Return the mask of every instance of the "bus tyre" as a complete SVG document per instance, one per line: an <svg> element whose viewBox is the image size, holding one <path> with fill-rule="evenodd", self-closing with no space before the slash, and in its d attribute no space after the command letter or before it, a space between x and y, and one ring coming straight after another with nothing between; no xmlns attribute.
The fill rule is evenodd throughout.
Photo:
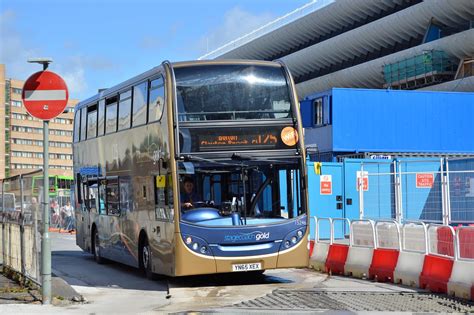
<svg viewBox="0 0 474 315"><path fill-rule="evenodd" d="M145 238L142 244L140 252L141 261L142 269L147 279L155 279L154 273L152 271L152 258L151 249L148 240Z"/></svg>
<svg viewBox="0 0 474 315"><path fill-rule="evenodd" d="M93 238L93 249L94 259L98 264L102 264L104 263L104 259L101 257L100 252L100 244L99 235L97 229L94 229Z"/></svg>

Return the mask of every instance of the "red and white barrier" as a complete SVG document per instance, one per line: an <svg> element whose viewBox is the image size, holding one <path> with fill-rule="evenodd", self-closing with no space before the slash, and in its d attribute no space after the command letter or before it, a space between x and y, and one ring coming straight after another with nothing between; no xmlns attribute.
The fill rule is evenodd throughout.
<svg viewBox="0 0 474 315"><path fill-rule="evenodd" d="M332 274L343 274L361 278L367 277L379 281L392 281L421 288L440 293L447 293L461 298L474 299L474 226L463 226L454 228L450 226L433 224L427 225L421 222L405 222L401 227L396 221L387 221L355 220L351 222L346 219L315 218L317 231L314 242L314 249L310 259L310 266L318 270L322 270ZM321 240L319 236L320 221L327 221L330 226L330 240ZM337 233L339 239L335 238L335 223L343 221L343 233ZM349 222L349 239L346 234L346 222Z"/></svg>
<svg viewBox="0 0 474 315"><path fill-rule="evenodd" d="M398 261L399 252L401 248L400 237L400 231L399 224L394 221L377 221L375 224L375 231L376 247L374 251L371 264L369 268L369 278L382 282L393 281L394 277L394 271Z"/></svg>
<svg viewBox="0 0 474 315"><path fill-rule="evenodd" d="M473 290L474 288L474 255L472 255L474 250L474 226L466 226L456 228L456 242L455 251L456 253L451 275L447 286L448 294L462 298L474 300Z"/></svg>
<svg viewBox="0 0 474 315"><path fill-rule="evenodd" d="M326 272L333 274L344 274L344 268L346 261L348 253L350 241L346 236L345 230L348 230L350 236L350 222L348 219L338 218L333 218L331 228L331 235L332 241L328 253L325 265ZM342 222L341 231L343 235L342 238L337 239L335 236L335 222Z"/></svg>
<svg viewBox="0 0 474 315"><path fill-rule="evenodd" d="M455 234L454 229L450 226L444 226L433 224L428 225L428 253L425 257L422 271L420 275L419 286L423 289L427 289L433 292L442 293L447 293L447 285L451 275L454 262L454 238Z"/></svg>
<svg viewBox="0 0 474 315"><path fill-rule="evenodd" d="M405 222L402 227L402 249L399 254L397 265L394 271L394 282L403 284L405 285L419 287L419 277L423 269L424 257L428 250L427 237L427 225L422 222Z"/></svg>
<svg viewBox="0 0 474 315"><path fill-rule="evenodd" d="M347 275L359 278L364 278L368 277L370 264L371 264L373 252L376 244L375 237L375 223L371 220L352 220L350 226L351 227L350 234L350 245L344 269L344 274Z"/></svg>
<svg viewBox="0 0 474 315"><path fill-rule="evenodd" d="M328 254L329 249L333 239L332 226L332 218L320 218L314 217L315 223L315 228L314 245L312 253L310 258L309 265L312 269L313 268L318 271L325 271L326 269L325 265ZM321 229L320 224L327 221L329 223L330 235L329 240L320 240L320 231Z"/></svg>

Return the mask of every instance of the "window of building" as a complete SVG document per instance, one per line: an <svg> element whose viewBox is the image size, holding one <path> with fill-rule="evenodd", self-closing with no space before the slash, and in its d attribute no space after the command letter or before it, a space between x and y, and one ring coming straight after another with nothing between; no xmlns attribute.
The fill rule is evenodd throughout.
<svg viewBox="0 0 474 315"><path fill-rule="evenodd" d="M323 126L331 124L330 100L330 97L325 96L327 97L322 97L315 100L314 99L313 106L313 111L314 115L313 120L313 125L316 126Z"/></svg>
<svg viewBox="0 0 474 315"><path fill-rule="evenodd" d="M80 138L80 110L75 112L74 125L74 133L73 140L74 142L78 142Z"/></svg>
<svg viewBox="0 0 474 315"><path fill-rule="evenodd" d="M149 106L148 114L149 118L148 119L149 122L157 121L161 119L162 114L164 107L165 91L164 86L164 82L162 77L158 78L158 79L151 81L150 88L150 94L148 108Z"/></svg>
<svg viewBox="0 0 474 315"><path fill-rule="evenodd" d="M132 93L132 91L130 90L120 94L119 101L119 107L118 126L118 130L122 130L130 128L131 118Z"/></svg>
<svg viewBox="0 0 474 315"><path fill-rule="evenodd" d="M104 130L105 112L105 100L101 100L99 101L98 110L98 136L100 136L104 134Z"/></svg>
<svg viewBox="0 0 474 315"><path fill-rule="evenodd" d="M323 99L321 98L319 98L315 100L313 104L314 108L314 117L313 124L316 126L322 126L323 124Z"/></svg>
<svg viewBox="0 0 474 315"><path fill-rule="evenodd" d="M12 88L12 93L15 94L22 94L22 89L20 88Z"/></svg>
<svg viewBox="0 0 474 315"><path fill-rule="evenodd" d="M22 107L22 103L21 101L13 100L12 99L11 104L13 107Z"/></svg>
<svg viewBox="0 0 474 315"><path fill-rule="evenodd" d="M87 139L95 138L97 135L97 104L90 106L87 109L88 113L87 114Z"/></svg>
<svg viewBox="0 0 474 315"><path fill-rule="evenodd" d="M117 125L117 97L113 97L106 100L106 134L111 133L116 131Z"/></svg>
<svg viewBox="0 0 474 315"><path fill-rule="evenodd" d="M143 82L133 88L133 109L132 122L132 126L138 126L146 123L147 109L147 102L148 82Z"/></svg>

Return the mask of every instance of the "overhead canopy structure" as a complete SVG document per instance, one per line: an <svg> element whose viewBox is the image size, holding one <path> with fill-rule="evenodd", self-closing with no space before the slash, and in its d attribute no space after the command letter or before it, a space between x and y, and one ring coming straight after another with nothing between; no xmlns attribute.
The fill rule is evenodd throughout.
<svg viewBox="0 0 474 315"><path fill-rule="evenodd" d="M401 58L408 58L428 49L443 50L457 58L462 58L474 55L474 45L472 40L474 32L470 25L474 19L474 0L382 0L378 1L366 0L323 0L311 3L284 16L201 57L203 59L253 59L268 60L281 59L288 65L294 77L301 96L332 87L367 87L380 88L383 84L382 68L384 64L395 62ZM432 23L442 26L443 34L439 34L441 38L427 42L427 31Z"/></svg>

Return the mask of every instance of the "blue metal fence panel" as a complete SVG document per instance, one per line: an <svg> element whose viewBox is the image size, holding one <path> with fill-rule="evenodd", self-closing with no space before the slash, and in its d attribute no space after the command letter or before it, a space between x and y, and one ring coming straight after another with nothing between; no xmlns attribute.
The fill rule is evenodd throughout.
<svg viewBox="0 0 474 315"><path fill-rule="evenodd" d="M455 223L474 223L474 159L463 159L461 160L448 160L449 168L449 193L451 216L451 221Z"/></svg>
<svg viewBox="0 0 474 315"><path fill-rule="evenodd" d="M442 181L442 176L441 171L442 159L418 159L416 160L400 160L399 165L401 177L402 197L402 207L404 214L404 218L410 220L421 220L431 222L442 222L443 216ZM425 180L426 184L423 184L423 177ZM428 182L426 179L428 175Z"/></svg>

